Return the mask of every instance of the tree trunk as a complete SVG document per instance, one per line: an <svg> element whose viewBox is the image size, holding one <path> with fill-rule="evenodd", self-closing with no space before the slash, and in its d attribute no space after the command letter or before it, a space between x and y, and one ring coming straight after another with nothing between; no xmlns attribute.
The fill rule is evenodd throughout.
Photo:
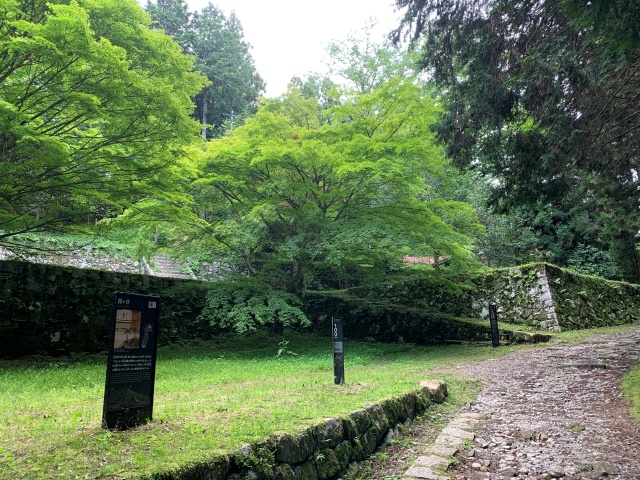
<svg viewBox="0 0 640 480"><path fill-rule="evenodd" d="M208 110L208 89L205 89L202 96L202 102L201 109L202 113L201 120L201 135L206 141L207 135L207 124L206 117Z"/></svg>
<svg viewBox="0 0 640 480"><path fill-rule="evenodd" d="M248 275L251 277L256 277L258 273L252 264L248 253L243 251L242 254L243 260L247 269Z"/></svg>
<svg viewBox="0 0 640 480"><path fill-rule="evenodd" d="M303 264L304 260L294 260L291 265L288 269L288 281L286 286L286 290L288 293L292 293L298 296L300 296L304 290L305 286L304 281L304 269Z"/></svg>
<svg viewBox="0 0 640 480"><path fill-rule="evenodd" d="M436 251L435 253L434 251L433 265L434 269L439 273L440 273L440 253Z"/></svg>

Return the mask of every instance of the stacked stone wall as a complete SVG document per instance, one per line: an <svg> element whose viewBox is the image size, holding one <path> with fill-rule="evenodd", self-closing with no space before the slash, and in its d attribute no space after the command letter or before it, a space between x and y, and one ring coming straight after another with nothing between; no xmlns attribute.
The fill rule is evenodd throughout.
<svg viewBox="0 0 640 480"><path fill-rule="evenodd" d="M529 325L555 331L640 322L640 286L577 274L546 264L533 264L514 268L491 270L467 279L467 288L456 291L440 287L431 280L417 277L409 282L393 284L393 289L383 285L369 292L354 291L352 295L305 295L305 308L318 333L326 332L327 317L336 313L344 317L350 338L373 338L380 341L405 341L415 343L441 343L451 339L483 340L487 338L487 328L459 320L459 318L487 319L489 304L497 304L500 322ZM65 267L12 260L0 261L0 356L8 357L35 354L60 354L102 351L107 344L112 292L119 291L162 296L160 343L165 344L182 340L210 338L215 332L199 318L208 289L215 288L216 283L189 281L83 268Z"/></svg>
<svg viewBox="0 0 640 480"><path fill-rule="evenodd" d="M477 288L473 295L471 316L478 316L488 320L488 306L492 304L498 307L500 321L519 324L525 324L555 331L561 330L556 311L556 301L550 285L545 264L495 270L487 274L477 276L474 280Z"/></svg>
<svg viewBox="0 0 640 480"><path fill-rule="evenodd" d="M524 324L554 331L560 331L626 324L640 322L640 286L620 282L608 281L600 278L578 274L547 264L534 264L508 269L500 269L478 276L474 279L478 289L473 293L472 307L471 311L461 312L467 315L488 318L488 304L497 304L500 321L517 324Z"/></svg>
<svg viewBox="0 0 640 480"><path fill-rule="evenodd" d="M416 343L441 343L451 339L475 341L488 339L489 304L497 305L500 323L526 325L552 331L559 331L626 324L640 322L640 286L577 274L555 266L541 263L509 268L488 270L465 276L464 287L456 289L441 287L433 279L433 275L415 276L406 281L380 285L369 289L356 288L345 292L322 292L306 296L311 318L320 318L328 312L336 311L342 314L351 335L360 338L371 337L387 341L403 340ZM485 325L469 322L464 319L481 319L486 321Z"/></svg>
<svg viewBox="0 0 640 480"><path fill-rule="evenodd" d="M0 262L0 356L9 357L38 354L58 355L79 352L96 352L106 350L108 343L108 327L110 319L112 295L114 291L118 291L161 296L161 328L159 332L159 342L164 344L182 339L199 338L211 331L210 326L199 324L197 318L204 304L205 292L201 283L133 274L32 263L9 260Z"/></svg>

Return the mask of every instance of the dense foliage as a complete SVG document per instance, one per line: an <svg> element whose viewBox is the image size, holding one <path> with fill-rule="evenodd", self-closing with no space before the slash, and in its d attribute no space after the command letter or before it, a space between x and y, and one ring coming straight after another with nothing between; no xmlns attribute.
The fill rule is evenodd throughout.
<svg viewBox="0 0 640 480"><path fill-rule="evenodd" d="M257 281L247 280L235 283L220 284L208 292L205 304L198 318L209 323L212 327L233 330L239 333L246 333L268 327L272 333L281 333L284 327L299 326L309 326L311 323L303 311L300 299L294 295L280 290L274 290L270 285Z"/></svg>
<svg viewBox="0 0 640 480"><path fill-rule="evenodd" d="M434 121L437 107L418 78L390 75L364 88L344 88L333 91L331 106L319 105L317 98L307 97L293 85L282 98L263 102L255 116L223 138L210 143L200 166L203 175L195 182L201 219L205 221L191 236L233 256L251 277L267 276L272 285L295 294L309 288L344 287L359 281L365 275L381 275L400 265L403 255L446 257L451 268L473 265L472 239L481 229L469 204L442 198L433 186L436 180L446 180L446 162L440 149L435 146L430 126Z"/></svg>
<svg viewBox="0 0 640 480"><path fill-rule="evenodd" d="M146 16L133 0L83 0L69 4L34 0L1 0L0 5L0 76L2 83L0 94L0 245L10 248L21 247L16 233L62 230L121 213L127 206L153 193L160 195L168 188L170 177L167 169L181 154L182 148L193 141L197 126L188 116L193 107L190 98L205 84L205 79L194 72L192 62L166 35L148 28Z"/></svg>
<svg viewBox="0 0 640 480"><path fill-rule="evenodd" d="M552 254L551 259L567 265L573 250L588 248L611 254L622 276L629 280L640 281L640 264L636 235L640 226L638 161L640 100L637 94L640 84L640 38L635 27L640 19L640 7L636 1L581 2L569 0L497 0L467 1L397 0L397 5L405 10L403 25L395 33L397 41L407 32L422 51L422 64L445 95L446 109L438 127L439 137L446 146L447 152L458 164L474 167L494 179L491 198L493 205L503 210L513 210L522 206L530 225L542 240L538 247Z"/></svg>

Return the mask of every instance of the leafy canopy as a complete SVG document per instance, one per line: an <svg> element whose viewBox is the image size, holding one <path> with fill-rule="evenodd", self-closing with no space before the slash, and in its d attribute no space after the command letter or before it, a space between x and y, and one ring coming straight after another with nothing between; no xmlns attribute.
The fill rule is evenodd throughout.
<svg viewBox="0 0 640 480"><path fill-rule="evenodd" d="M184 52L195 57L196 68L209 79L209 84L196 94L194 117L201 122L201 133L203 137L217 137L223 134L226 129L241 123L245 116L254 112L258 96L264 91L264 82L256 70L251 53L251 46L244 39L244 32L240 21L233 13L227 17L221 9L210 3L199 11L190 12L185 0L156 0L155 2L147 1L146 9L153 18L153 27L163 29L183 47Z"/></svg>
<svg viewBox="0 0 640 480"><path fill-rule="evenodd" d="M210 142L201 164L202 178L196 182L199 205L207 225L200 230L202 239L223 247L235 256L251 276L267 276L272 284L296 294L306 288L321 287L315 274L320 267L336 272L349 268L373 268L384 272L392 262L397 264L404 254L448 256L452 265L473 264L471 237L479 231L473 210L468 204L442 199L431 191L429 179L444 177L446 163L441 151L435 144L430 127L438 110L434 100L426 94L421 82L414 77L390 76L365 91L345 88L334 91L335 104L319 114L318 99L304 96L294 84L280 99L264 101L255 116L223 138Z"/></svg>
<svg viewBox="0 0 640 480"><path fill-rule="evenodd" d="M204 85L205 79L193 71L193 64L166 35L148 28L146 16L133 0L84 0L67 3L1 0L0 45L2 88L0 92L0 245L11 248L20 247L15 235L26 232L68 229L119 213L134 202L166 187L168 168L181 153L183 147L193 141L197 126L189 117L192 106L190 98Z"/></svg>

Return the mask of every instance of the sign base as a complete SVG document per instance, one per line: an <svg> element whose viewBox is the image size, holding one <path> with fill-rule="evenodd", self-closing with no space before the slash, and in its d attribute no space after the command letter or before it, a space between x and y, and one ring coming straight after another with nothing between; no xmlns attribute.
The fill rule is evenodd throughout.
<svg viewBox="0 0 640 480"><path fill-rule="evenodd" d="M148 423L152 418L152 406L146 407L132 408L114 411L109 411L103 412L102 427L106 429L115 430L124 430Z"/></svg>

